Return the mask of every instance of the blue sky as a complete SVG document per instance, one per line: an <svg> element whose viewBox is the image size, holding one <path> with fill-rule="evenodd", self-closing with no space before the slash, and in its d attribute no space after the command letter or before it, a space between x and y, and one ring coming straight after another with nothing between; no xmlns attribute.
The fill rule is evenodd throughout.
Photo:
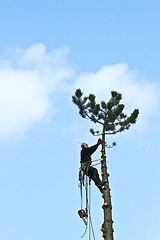
<svg viewBox="0 0 160 240"><path fill-rule="evenodd" d="M90 145L97 143L97 138L90 135L89 130L94 125L79 116L78 111L71 98L75 90L80 87L85 94L94 93L97 97L97 101L103 100L108 101L110 97L110 91L115 90L122 93L125 106L128 114L135 108L140 108L140 115L136 124L127 132L107 138L107 142L117 141L117 147L107 151L107 158L113 206L114 234L114 239L160 240L160 234L159 227L160 223L159 158L159 137L160 125L159 121L160 77L159 61L160 51L160 19L159 12L160 4L157 0L141 1L83 1L28 1L24 2L7 0L0 3L0 136L0 240L23 240L80 239L85 227L77 213L80 207L80 198L78 186L78 177L80 142L86 142ZM92 183L92 219L97 239L102 239L100 229L103 219L103 214L101 206L103 202L100 193ZM93 157L94 160L100 157L100 147Z"/></svg>

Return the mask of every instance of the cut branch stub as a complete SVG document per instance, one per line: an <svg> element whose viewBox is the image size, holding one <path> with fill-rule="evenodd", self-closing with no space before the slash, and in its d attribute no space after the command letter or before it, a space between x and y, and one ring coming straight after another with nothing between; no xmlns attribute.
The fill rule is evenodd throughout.
<svg viewBox="0 0 160 240"><path fill-rule="evenodd" d="M102 206L103 209L108 207L108 203L106 201Z"/></svg>

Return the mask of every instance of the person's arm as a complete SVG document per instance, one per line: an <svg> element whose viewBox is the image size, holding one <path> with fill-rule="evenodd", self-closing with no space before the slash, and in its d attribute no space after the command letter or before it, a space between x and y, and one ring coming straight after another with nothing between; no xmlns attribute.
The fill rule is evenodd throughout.
<svg viewBox="0 0 160 240"><path fill-rule="evenodd" d="M85 149L85 150L88 155L92 155L97 149L98 147L102 142L101 138L100 140L99 138L97 144L94 145L90 147Z"/></svg>
<svg viewBox="0 0 160 240"><path fill-rule="evenodd" d="M97 150L98 146L98 144L96 144L90 147L86 148L85 147L85 151L87 155L91 155Z"/></svg>

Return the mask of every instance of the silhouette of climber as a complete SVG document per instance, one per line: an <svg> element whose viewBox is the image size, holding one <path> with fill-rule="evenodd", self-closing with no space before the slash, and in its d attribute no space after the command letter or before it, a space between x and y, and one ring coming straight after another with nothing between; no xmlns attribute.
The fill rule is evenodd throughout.
<svg viewBox="0 0 160 240"><path fill-rule="evenodd" d="M100 144L102 144L102 140L100 139L99 138L97 144L94 145L90 147L89 148L87 143L82 143L81 146L82 150L81 151L81 168L84 173L88 176L89 176L89 178L93 180L95 184L103 194L102 187L104 184L100 179L99 177L98 170L95 168L91 166L92 160L91 161L91 156L97 149Z"/></svg>

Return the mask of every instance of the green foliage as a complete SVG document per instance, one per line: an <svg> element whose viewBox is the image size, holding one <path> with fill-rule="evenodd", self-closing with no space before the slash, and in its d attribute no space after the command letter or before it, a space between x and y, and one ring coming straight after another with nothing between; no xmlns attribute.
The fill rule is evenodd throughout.
<svg viewBox="0 0 160 240"><path fill-rule="evenodd" d="M113 144L111 146L106 144L104 145L108 148L112 148L116 146L117 145L115 141L111 143Z"/></svg>
<svg viewBox="0 0 160 240"><path fill-rule="evenodd" d="M90 133L93 135L95 135L95 133L94 129L90 129Z"/></svg>
<svg viewBox="0 0 160 240"><path fill-rule="evenodd" d="M81 89L77 89L74 96L72 96L72 101L78 106L80 115L84 118L90 119L92 122L102 124L105 131L105 134L116 134L117 132L121 132L125 130L128 130L132 124L135 124L139 113L139 109L135 109L127 118L127 115L123 113L124 107L124 105L119 103L122 99L122 94L119 93L115 91L112 91L110 100L106 103L105 101L101 101L101 105L96 103L96 98L94 94L89 94L89 96L87 97L83 97L83 93L82 93ZM90 131L93 135L98 135L100 131L95 131L91 128Z"/></svg>

